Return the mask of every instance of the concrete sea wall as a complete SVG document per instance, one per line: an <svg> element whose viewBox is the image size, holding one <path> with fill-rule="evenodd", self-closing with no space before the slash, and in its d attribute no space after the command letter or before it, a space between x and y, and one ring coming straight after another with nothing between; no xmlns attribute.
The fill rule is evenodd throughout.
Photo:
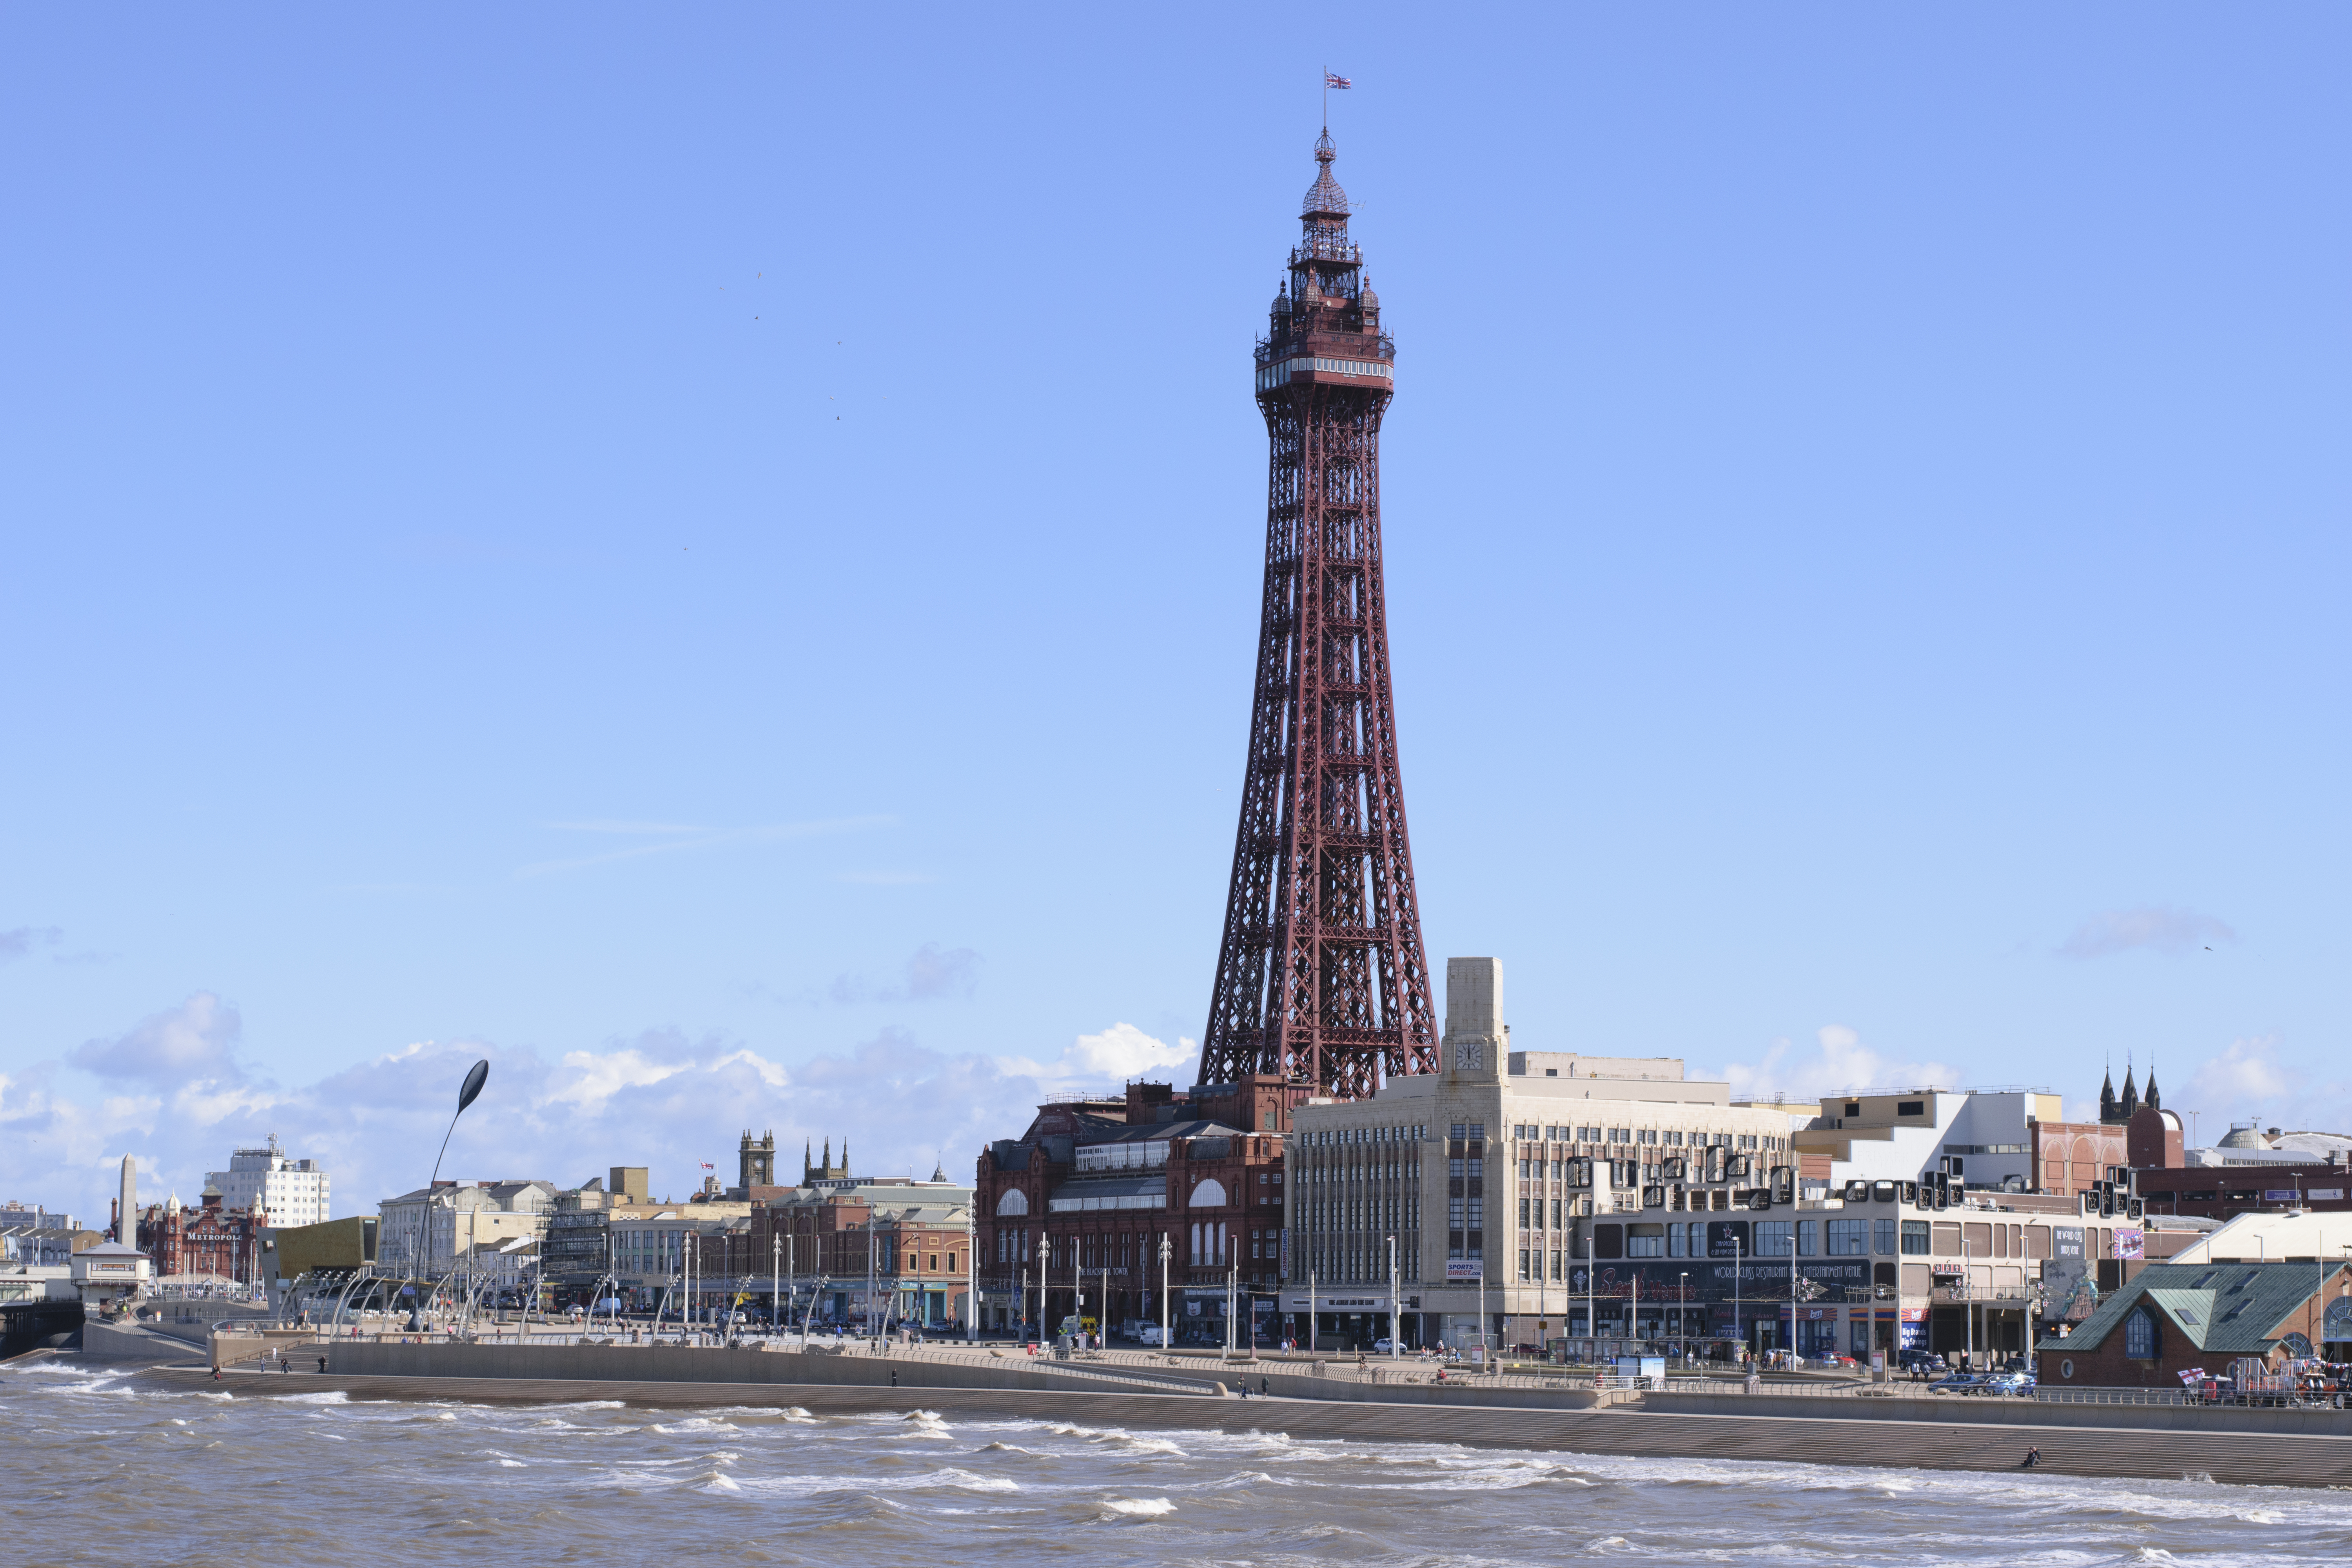
<svg viewBox="0 0 2352 1568"><path fill-rule="evenodd" d="M2041 1451L2041 1468L2078 1475L2323 1487L2352 1487L2352 1437L2281 1419L2257 1429L2202 1421L2188 1426L2145 1417L2266 1415L2262 1412L2169 1412L2158 1408L2011 1405L1976 1412L1958 1400L1860 1400L1733 1395L1652 1396L1652 1405L1578 1408L1456 1402L1455 1392L1507 1397L1516 1391L1404 1388L1296 1377L1350 1391L1346 1397L1234 1398L1088 1387L1043 1371L898 1359L647 1347L345 1345L332 1349L329 1374L229 1371L215 1384L206 1371L151 1371L149 1378L251 1395L339 1389L354 1398L535 1404L606 1398L648 1406L797 1406L820 1415L907 1415L920 1407L953 1419L1032 1419L1166 1430L1281 1431L1301 1440L1440 1442L1597 1455L1989 1470L2018 1468L2029 1446ZM1724 1401L1732 1410L1664 1407L1674 1398ZM1394 1395L1445 1394L1445 1405ZM2143 1425L2122 1427L2115 1418L2134 1414Z"/></svg>
<svg viewBox="0 0 2352 1568"><path fill-rule="evenodd" d="M1673 1393L1643 1394L1640 1408L1654 1414L1921 1423L1958 1422L1979 1426L2093 1428L2352 1436L2352 1410L2046 1404L2014 1398L1955 1396L1818 1397Z"/></svg>

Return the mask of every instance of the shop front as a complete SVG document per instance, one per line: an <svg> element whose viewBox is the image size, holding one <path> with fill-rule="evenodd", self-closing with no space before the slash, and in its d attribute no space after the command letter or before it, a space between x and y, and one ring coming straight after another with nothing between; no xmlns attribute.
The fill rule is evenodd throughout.
<svg viewBox="0 0 2352 1568"><path fill-rule="evenodd" d="M1342 1289L1315 1292L1311 1299L1312 1331L1308 1292L1286 1289L1279 1296L1279 1317L1263 1331L1295 1340L1298 1346L1341 1352L1370 1349L1391 1333L1391 1298L1385 1290ZM1418 1312L1400 1312L1402 1339L1409 1349L1416 1345ZM1274 1308L1274 1298L1259 1298L1261 1306ZM1408 1299L1417 1305L1418 1297Z"/></svg>

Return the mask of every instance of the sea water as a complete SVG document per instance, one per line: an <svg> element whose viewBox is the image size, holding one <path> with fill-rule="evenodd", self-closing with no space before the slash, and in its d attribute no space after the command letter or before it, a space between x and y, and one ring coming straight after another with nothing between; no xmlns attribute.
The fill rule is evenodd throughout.
<svg viewBox="0 0 2352 1568"><path fill-rule="evenodd" d="M736 1563L1028 1568L1037 1563L1481 1565L1595 1561L1777 1564L2341 1563L2352 1560L2352 1493L2218 1484L1608 1456L1286 1436L1279 1401L1252 1407L1262 1430L1222 1434L949 1415L925 1409L917 1392L892 1413L830 1416L777 1408L646 1409L601 1401L528 1405L351 1400L339 1392L226 1393L38 1362L0 1369L0 1506L9 1560L31 1563Z"/></svg>

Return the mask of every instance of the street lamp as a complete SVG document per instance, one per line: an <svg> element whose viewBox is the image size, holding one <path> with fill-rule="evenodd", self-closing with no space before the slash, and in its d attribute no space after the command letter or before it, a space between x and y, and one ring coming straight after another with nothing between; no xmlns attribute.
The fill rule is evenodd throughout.
<svg viewBox="0 0 2352 1568"><path fill-rule="evenodd" d="M1392 1362L1401 1358L1400 1276L1397 1236L1391 1235L1387 1237L1391 1291L1391 1354Z"/></svg>
<svg viewBox="0 0 2352 1568"><path fill-rule="evenodd" d="M477 1061L461 1084L457 1106L428 1183L424 1208L424 1225L426 1251L425 1276L428 1280L432 1274L432 1226L433 1190L457 1120L479 1095L486 1083L489 1068L487 1059Z"/></svg>
<svg viewBox="0 0 2352 1568"><path fill-rule="evenodd" d="M1034 1331L1036 1337L1035 1342L1044 1342L1048 1288L1047 1270L1049 1260L1049 1242L1045 1229L1041 1225L1037 1246L1038 1298L1036 1320Z"/></svg>
<svg viewBox="0 0 2352 1568"><path fill-rule="evenodd" d="M1681 1318L1679 1336L1683 1342L1683 1359L1686 1363L1690 1358L1687 1305L1687 1271L1683 1271L1679 1274L1678 1291L1678 1311Z"/></svg>
<svg viewBox="0 0 2352 1568"><path fill-rule="evenodd" d="M1159 1258L1162 1267L1162 1306L1160 1314L1162 1332L1160 1346L1164 1353L1170 1349L1171 1318L1171 1271L1173 1249L1169 1232L1163 1230L1159 1247Z"/></svg>

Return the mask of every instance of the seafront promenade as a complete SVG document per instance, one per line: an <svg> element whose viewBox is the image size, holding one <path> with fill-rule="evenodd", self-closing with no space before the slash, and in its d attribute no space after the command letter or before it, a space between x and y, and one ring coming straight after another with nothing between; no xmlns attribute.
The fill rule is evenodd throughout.
<svg viewBox="0 0 2352 1568"><path fill-rule="evenodd" d="M2067 1474L2318 1487L2352 1486L2352 1412L2082 1405L1937 1398L1896 1393L1832 1398L1792 1393L1599 1391L1575 1387L1374 1382L1348 1361L1308 1371L1295 1363L1069 1362L957 1346L877 1354L672 1344L380 1342L349 1340L289 1346L286 1372L271 1360L231 1364L215 1383L209 1367L187 1362L143 1368L136 1375L164 1384L257 1397L336 1390L352 1399L537 1403L609 1399L648 1407L795 1407L819 1414L934 1411L1138 1428L1280 1431L1306 1440L1445 1442L1546 1451L1978 1470L2016 1469L2034 1447L2042 1468Z"/></svg>

